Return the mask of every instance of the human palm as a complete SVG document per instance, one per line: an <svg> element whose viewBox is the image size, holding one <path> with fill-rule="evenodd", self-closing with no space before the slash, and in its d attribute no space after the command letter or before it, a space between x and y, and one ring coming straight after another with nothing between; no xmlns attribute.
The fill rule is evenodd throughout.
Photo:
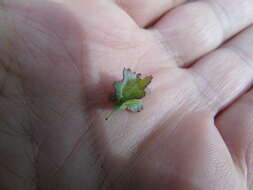
<svg viewBox="0 0 253 190"><path fill-rule="evenodd" d="M167 11L183 1L159 1L154 5L149 1L139 3L144 10L138 9L138 1L118 2L125 11L111 1L60 1L60 3L31 1L18 2L14 0L9 2L3 2L0 14L1 27L0 48L0 88L0 149L1 153L0 164L1 189L62 189L86 190L105 189L150 189L205 190L232 189L241 190L252 189L252 164L253 160L252 131L252 91L248 91L253 80L252 70L253 30L250 26L246 31L239 32L253 23L253 4L251 0L235 0L199 1L179 6L171 11ZM150 86L150 91L144 99L144 110L139 113L124 111L116 112L109 121L104 120L113 107L107 97L113 92L112 82L122 79L122 68L130 68L145 75L152 75L154 78ZM169 12L157 20L165 11ZM235 38L229 39L237 34Z"/></svg>

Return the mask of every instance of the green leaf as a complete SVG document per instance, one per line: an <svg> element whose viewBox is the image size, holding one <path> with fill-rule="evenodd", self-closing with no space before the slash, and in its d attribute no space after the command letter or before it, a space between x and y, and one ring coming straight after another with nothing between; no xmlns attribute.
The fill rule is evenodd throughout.
<svg viewBox="0 0 253 190"><path fill-rule="evenodd" d="M140 112L142 109L143 105L141 99L145 96L147 89L147 87L151 82L153 78L152 76L149 76L142 79L141 74L137 74L129 69L124 68L123 73L123 80L114 83L113 85L115 89L115 94L111 97L114 97L110 99L116 104L116 108L112 111L106 119L108 119L115 111L128 109L129 110L133 112Z"/></svg>
<svg viewBox="0 0 253 190"><path fill-rule="evenodd" d="M150 84L153 78L152 76L145 77L144 79L141 79L141 74L137 74L133 72L132 73L130 69L124 69L123 72L123 80L118 82L116 82L114 83L115 91L116 102L120 104L126 101L133 99L140 99L144 97L145 95L145 91L146 87Z"/></svg>

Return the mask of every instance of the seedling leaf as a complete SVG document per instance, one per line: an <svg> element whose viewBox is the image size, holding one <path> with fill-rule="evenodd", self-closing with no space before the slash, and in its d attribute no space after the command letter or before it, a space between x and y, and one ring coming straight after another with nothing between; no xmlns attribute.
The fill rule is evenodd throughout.
<svg viewBox="0 0 253 190"><path fill-rule="evenodd" d="M125 109L129 110L133 112L140 112L143 108L143 104L141 99L146 95L147 87L151 82L153 78L152 76L148 76L142 79L141 74L137 74L129 69L124 68L123 73L123 79L120 81L115 82L113 85L115 89L115 93L111 98L111 99L116 105L116 107L106 118L107 121L115 111L121 110L125 110Z"/></svg>

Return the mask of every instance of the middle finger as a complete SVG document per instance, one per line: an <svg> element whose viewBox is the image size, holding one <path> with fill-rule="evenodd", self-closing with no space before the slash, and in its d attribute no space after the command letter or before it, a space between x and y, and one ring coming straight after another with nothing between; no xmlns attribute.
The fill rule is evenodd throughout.
<svg viewBox="0 0 253 190"><path fill-rule="evenodd" d="M217 47L225 41L246 27L253 23L253 0L200 0L195 2L190 3L180 6L168 13L158 22L151 28L164 46L167 51L178 60L178 66L188 66L193 61L204 55Z"/></svg>

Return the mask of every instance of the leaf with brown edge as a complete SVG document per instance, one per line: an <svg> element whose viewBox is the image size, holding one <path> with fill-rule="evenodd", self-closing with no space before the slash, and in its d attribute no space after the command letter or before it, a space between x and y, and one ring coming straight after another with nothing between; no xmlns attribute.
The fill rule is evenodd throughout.
<svg viewBox="0 0 253 190"><path fill-rule="evenodd" d="M151 82L153 78L152 76L148 76L143 78L141 78L141 74L137 74L129 69L124 68L123 73L123 79L120 81L115 82L113 85L115 89L115 93L112 98L111 100L116 104L116 107L106 118L107 121L115 111L124 110L128 110L134 112L139 112L143 109L143 104L141 99L146 95L146 91L147 87Z"/></svg>

